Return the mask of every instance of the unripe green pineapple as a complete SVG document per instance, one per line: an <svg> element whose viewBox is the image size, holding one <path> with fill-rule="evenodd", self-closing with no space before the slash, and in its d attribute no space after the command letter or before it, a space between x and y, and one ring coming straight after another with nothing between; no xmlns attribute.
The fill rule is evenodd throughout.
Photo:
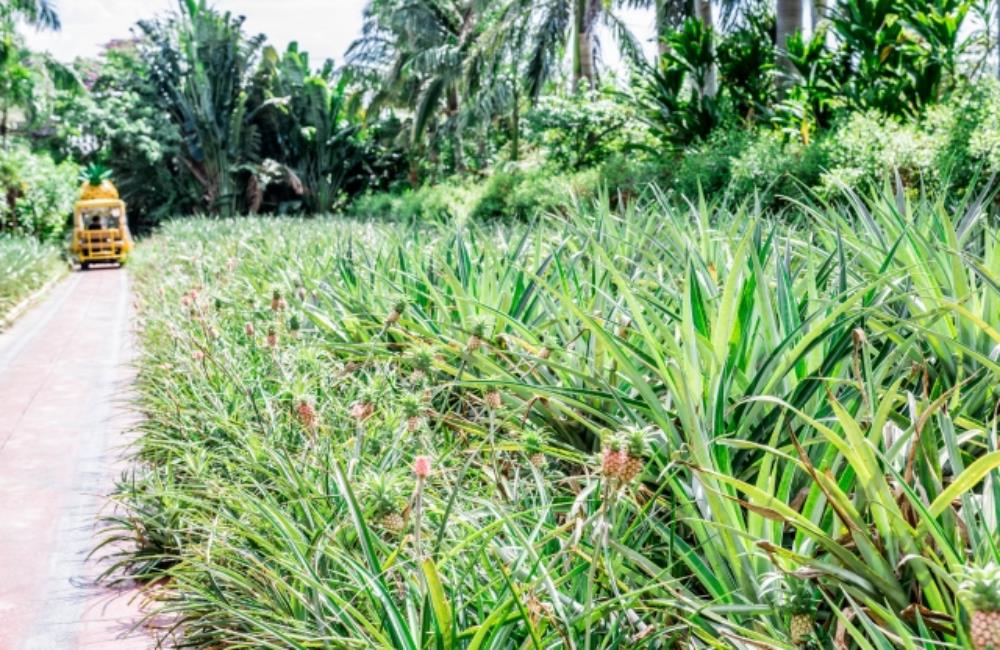
<svg viewBox="0 0 1000 650"><path fill-rule="evenodd" d="M425 405L420 395L414 394L406 394L400 400L400 404L403 414L407 421L407 429L411 432L415 431L419 428L423 421Z"/></svg>
<svg viewBox="0 0 1000 650"><path fill-rule="evenodd" d="M820 600L819 593L810 581L800 578L793 574L785 574L773 571L762 580L762 596L774 607L776 612L790 614L788 631L790 640L795 647L805 647L814 634L816 613Z"/></svg>
<svg viewBox="0 0 1000 650"><path fill-rule="evenodd" d="M972 612L971 625L971 635L973 643L978 650L1000 650L1000 565L992 562L982 567L972 567L967 570L959 588L959 594Z"/></svg>
<svg viewBox="0 0 1000 650"><path fill-rule="evenodd" d="M546 436L542 431L534 427L530 427L522 433L522 442L524 450L528 457L532 465L540 469L544 468L547 463L546 457L542 450L543 445L546 443Z"/></svg>
<svg viewBox="0 0 1000 650"><path fill-rule="evenodd" d="M405 496L402 479L395 473L373 473L366 474L362 484L361 491L365 502L375 521L383 528L389 532L396 534L401 533L405 528L405 520L402 515L402 511L405 505Z"/></svg>
<svg viewBox="0 0 1000 650"><path fill-rule="evenodd" d="M390 313L386 319L386 324L393 324L398 322L407 305L407 302L400 300L395 303Z"/></svg>
<svg viewBox="0 0 1000 650"><path fill-rule="evenodd" d="M793 645L800 646L807 642L813 631L813 616L810 614L792 614L789 627L790 637Z"/></svg>
<svg viewBox="0 0 1000 650"><path fill-rule="evenodd" d="M477 318L472 321L470 329L470 335L466 347L467 351L471 352L478 351L483 344L483 339L485 335L486 325L485 321L481 318Z"/></svg>

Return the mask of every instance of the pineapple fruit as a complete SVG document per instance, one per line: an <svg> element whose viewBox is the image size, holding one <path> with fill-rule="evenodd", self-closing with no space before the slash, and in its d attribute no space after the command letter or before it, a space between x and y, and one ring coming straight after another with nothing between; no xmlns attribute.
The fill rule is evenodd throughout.
<svg viewBox="0 0 1000 650"><path fill-rule="evenodd" d="M82 186L81 184L80 200L119 199L119 192L110 179L111 171L103 166L94 164L85 168L81 174Z"/></svg>
<svg viewBox="0 0 1000 650"><path fill-rule="evenodd" d="M406 429L411 433L417 431L424 422L424 418L427 407L421 395L414 393L402 395L400 402L402 413L407 422Z"/></svg>
<svg viewBox="0 0 1000 650"><path fill-rule="evenodd" d="M644 458L648 450L645 429L630 429L607 437L601 461L601 471L608 479L617 479L621 485L626 485L632 482L641 472L645 464Z"/></svg>
<svg viewBox="0 0 1000 650"><path fill-rule="evenodd" d="M404 531L406 526L406 521L403 515L405 504L404 492L401 479L394 473L371 473L365 477L362 487L362 493L368 509L374 515L373 520L387 532L398 535Z"/></svg>
<svg viewBox="0 0 1000 650"><path fill-rule="evenodd" d="M991 562L985 566L969 568L960 584L959 594L971 611L971 637L976 650L1000 650L1000 565Z"/></svg>
<svg viewBox="0 0 1000 650"><path fill-rule="evenodd" d="M791 615L789 630L792 643L796 646L802 646L807 642L813 630L813 617L811 613L797 613Z"/></svg>
<svg viewBox="0 0 1000 650"><path fill-rule="evenodd" d="M625 440L626 458L621 470L621 479L623 483L630 483L640 474L644 466L644 458L647 452L647 446L646 435L643 430L634 429L629 431L625 435Z"/></svg>
<svg viewBox="0 0 1000 650"><path fill-rule="evenodd" d="M789 614L788 629L789 639L795 647L802 648L808 647L815 634L815 625L816 613L821 600L819 592L810 580L799 577L793 573L789 574L776 571L766 575L762 581L762 596L774 609L778 615L785 613Z"/></svg>
<svg viewBox="0 0 1000 650"><path fill-rule="evenodd" d="M546 437L543 432L533 427L530 427L522 433L522 443L524 451L528 456L530 464L539 469L543 469L547 464L547 460L542 448L546 441Z"/></svg>

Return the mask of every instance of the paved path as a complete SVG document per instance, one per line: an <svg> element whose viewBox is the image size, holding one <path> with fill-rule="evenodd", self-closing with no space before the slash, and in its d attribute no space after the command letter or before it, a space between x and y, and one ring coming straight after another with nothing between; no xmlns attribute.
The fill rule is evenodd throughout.
<svg viewBox="0 0 1000 650"><path fill-rule="evenodd" d="M148 638L131 630L139 617L134 591L111 592L93 584L100 567L86 558L95 541L95 525L99 513L107 513L105 499L122 467L121 450L130 421L124 406L131 380L130 306L127 273L117 268L75 273L55 287L48 296L0 336L0 650L62 650L89 649L128 650L153 647Z"/></svg>

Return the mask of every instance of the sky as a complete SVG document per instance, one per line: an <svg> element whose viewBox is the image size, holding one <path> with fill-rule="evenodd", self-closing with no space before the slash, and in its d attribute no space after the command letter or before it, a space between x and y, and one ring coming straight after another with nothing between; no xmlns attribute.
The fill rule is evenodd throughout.
<svg viewBox="0 0 1000 650"><path fill-rule="evenodd" d="M301 49L308 51L316 64L327 58L334 58L339 65L347 48L360 33L363 9L368 0L217 0L211 4L220 9L246 16L246 31L251 34L266 33L270 43L282 49L292 40L298 40ZM115 38L128 38L135 22L175 8L178 0L54 0L63 26L60 32L36 32L24 29L30 48L50 52L60 60L70 61L77 56L95 56L103 44Z"/></svg>
<svg viewBox="0 0 1000 650"><path fill-rule="evenodd" d="M220 9L246 16L246 30L250 34L265 33L270 43L282 50L292 40L298 41L301 49L308 51L314 64L332 57L338 65L343 62L345 51L361 32L363 10L368 0L216 0L210 3ZM54 0L63 25L61 32L38 32L28 29L24 31L31 49L48 51L62 61L71 61L78 56L93 56L99 53L102 45L115 38L128 38L135 22L175 8L178 0ZM650 16L645 12L631 11L622 15L637 36L648 41L652 33ZM616 49L607 37L601 39L611 47L604 47L604 61L613 68L619 64Z"/></svg>

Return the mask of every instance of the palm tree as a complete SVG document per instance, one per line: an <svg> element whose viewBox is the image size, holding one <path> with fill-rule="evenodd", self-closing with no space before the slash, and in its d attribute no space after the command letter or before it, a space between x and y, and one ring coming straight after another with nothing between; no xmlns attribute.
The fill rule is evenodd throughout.
<svg viewBox="0 0 1000 650"><path fill-rule="evenodd" d="M19 19L31 26L42 29L60 30L61 24L54 3L50 0L8 0L0 4L0 14L5 22Z"/></svg>
<svg viewBox="0 0 1000 650"><path fill-rule="evenodd" d="M616 9L623 6L640 6L649 4L641 0L542 0L537 2L529 3L534 28L528 56L529 84L532 96L537 96L545 82L549 80L558 68L559 58L566 43L572 57L571 87L576 91L584 85L593 89L597 80L598 27L602 24L611 31L620 49L630 58L638 58L641 54L641 47L635 37L616 13Z"/></svg>
<svg viewBox="0 0 1000 650"><path fill-rule="evenodd" d="M59 30L61 25L53 3L49 0L9 0L0 3L0 141L6 150L8 140L10 112L13 108L29 106L37 86L47 85L72 90L80 84L71 70L48 57L33 54L25 47L16 30L16 24L19 20L40 29Z"/></svg>
<svg viewBox="0 0 1000 650"><path fill-rule="evenodd" d="M180 130L185 145L179 161L201 188L204 208L214 212L233 215L241 204L247 189L240 181L250 182L259 142L246 92L263 42L263 37L247 38L243 31L243 19L209 8L206 0L191 0L181 4L181 11L163 20L141 21L139 25L146 37L144 56L149 66L151 81L159 93L162 107Z"/></svg>
<svg viewBox="0 0 1000 650"><path fill-rule="evenodd" d="M486 0L374 0L367 6L363 35L349 48L348 61L362 75L375 80L376 90L370 111L376 112L384 104L401 105L411 109L410 145L419 148L425 134L444 132L452 135L457 169L464 169L461 135L463 123L459 118L468 79L466 62L478 36L488 23L481 14L491 3Z"/></svg>

